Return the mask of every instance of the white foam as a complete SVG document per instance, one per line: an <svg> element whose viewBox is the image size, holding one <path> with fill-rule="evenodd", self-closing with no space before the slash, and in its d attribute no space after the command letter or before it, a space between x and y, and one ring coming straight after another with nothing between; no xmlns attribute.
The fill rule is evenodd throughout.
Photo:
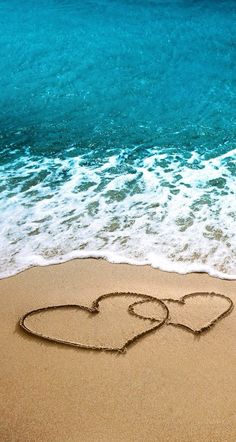
<svg viewBox="0 0 236 442"><path fill-rule="evenodd" d="M101 161L93 166L84 165L83 157L63 160L57 159L45 159L39 162L28 159L16 167L2 166L0 170L1 185L5 186L0 204L0 277L7 277L32 266L53 264L71 259L89 257L104 258L112 262L119 262L140 265L149 265L167 271L173 271L181 273L196 272L206 272L219 278L236 279L236 265L235 261L236 241L235 227L236 215L235 206L236 184L227 165L227 159L236 156L236 150L208 161L201 161L201 169L195 169L190 166L195 161L200 161L196 153L189 161L189 167L184 167L180 161L175 160L164 169L161 162L166 159L166 155L158 153L158 148L153 148L143 160L137 159L132 164L132 173L121 174L119 157L113 156L106 162ZM209 184L209 180L216 180L223 177L225 181L224 185ZM36 179L39 173L45 173L45 179ZM23 188L27 180L34 180L30 186ZM14 179L15 184L14 190L8 184Z"/></svg>

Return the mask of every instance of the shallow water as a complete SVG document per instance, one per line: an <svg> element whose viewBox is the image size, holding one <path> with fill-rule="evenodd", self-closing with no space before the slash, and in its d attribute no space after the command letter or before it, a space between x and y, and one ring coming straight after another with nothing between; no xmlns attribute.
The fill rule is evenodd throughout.
<svg viewBox="0 0 236 442"><path fill-rule="evenodd" d="M167 270L183 272L204 271L219 277L236 278L236 131L235 116L236 94L236 3L232 0L223 1L157 0L150 1L126 0L47 0L38 1L0 0L0 149L0 276L8 276L33 265L57 262L75 257L100 256L115 262L145 263Z"/></svg>

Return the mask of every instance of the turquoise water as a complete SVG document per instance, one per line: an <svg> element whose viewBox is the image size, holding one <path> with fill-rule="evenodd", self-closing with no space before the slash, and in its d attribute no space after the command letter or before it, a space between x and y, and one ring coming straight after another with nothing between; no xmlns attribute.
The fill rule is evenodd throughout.
<svg viewBox="0 0 236 442"><path fill-rule="evenodd" d="M236 278L236 121L235 116L236 94L236 1L164 0L46 0L0 0L0 197L0 276L8 276L33 265L44 265L77 257L104 257L111 261L150 265L177 272L202 271L221 277Z"/></svg>

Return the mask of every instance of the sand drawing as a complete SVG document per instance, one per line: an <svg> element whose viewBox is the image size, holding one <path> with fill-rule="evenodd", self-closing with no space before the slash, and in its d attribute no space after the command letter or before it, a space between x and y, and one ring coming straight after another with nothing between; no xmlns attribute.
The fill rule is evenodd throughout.
<svg viewBox="0 0 236 442"><path fill-rule="evenodd" d="M20 327L26 332L38 338L48 341L88 350L114 352L121 353L125 353L128 347L147 335L156 331L164 326L173 326L181 328L196 335L200 335L208 331L221 320L232 312L234 305L232 300L228 297L222 294L218 294L213 292L199 292L187 294L179 299L175 299L169 298L159 299L149 295L130 292L114 292L101 295L93 301L91 307L75 304L52 305L30 311L23 315L19 322ZM140 299L128 306L128 313L142 320L149 320L154 324L153 327L138 333L127 340L121 347L90 345L80 342L74 342L57 338L52 336L48 336L33 330L27 324L27 319L33 316L47 311L64 309L72 307L89 313L92 315L96 315L100 313L100 302L106 299L119 296L120 297L135 297ZM215 300L220 298L226 300L228 305L219 313L199 328L195 328L183 323L173 321L171 317L170 310L171 303L184 307L188 300L201 297L205 298L209 297ZM153 316L145 316L137 312L135 308L149 303L153 303L160 306L164 314L164 318L158 319Z"/></svg>

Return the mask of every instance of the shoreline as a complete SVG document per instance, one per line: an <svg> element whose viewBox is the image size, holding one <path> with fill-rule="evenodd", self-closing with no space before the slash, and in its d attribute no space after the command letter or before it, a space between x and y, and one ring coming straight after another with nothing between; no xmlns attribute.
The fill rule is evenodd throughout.
<svg viewBox="0 0 236 442"><path fill-rule="evenodd" d="M6 276L0 274L0 281L6 279L17 276L17 275L34 268L53 266L63 264L76 260L101 260L110 264L127 265L141 267L149 267L162 272L182 275L201 274L205 274L211 277L228 281L236 281L236 274L228 274L216 270L211 267L198 264L188 264L173 262L163 259L166 265L153 265L151 262L134 260L116 255L116 259L112 253L110 254L104 255L104 253L94 252L72 252L61 258L52 258L47 260L41 257L37 257L34 259L34 263L24 267L14 273L6 274ZM181 270L185 266L189 268L185 270Z"/></svg>
<svg viewBox="0 0 236 442"><path fill-rule="evenodd" d="M124 355L72 348L31 337L19 329L19 318L28 311L52 305L79 304L89 307L98 296L112 292L134 292L148 294L158 299L165 298L179 299L188 293L203 292L222 293L236 303L236 282L213 278L205 274L182 275L160 271L147 266L143 267L124 264L112 264L100 259L80 259L58 265L32 268L14 276L0 280L0 318L2 329L0 344L2 356L0 390L0 437L3 442L40 440L47 442L53 440L63 441L108 442L155 440L173 442L210 442L234 442L236 438L236 379L234 375L236 363L235 341L236 325L236 309L206 333L199 337L173 326L164 326L132 345ZM127 310L130 300L117 300L101 302L102 317L97 316L96 331L91 325L91 319L78 312L77 320L72 312L65 311L57 314L42 324L46 332L61 333L66 339L79 338L91 342L98 337L102 341L107 340L113 344L146 327L147 321L128 317ZM190 309L191 320L196 321L196 313L209 314L194 304ZM156 308L153 312L159 315L160 311Z"/></svg>

